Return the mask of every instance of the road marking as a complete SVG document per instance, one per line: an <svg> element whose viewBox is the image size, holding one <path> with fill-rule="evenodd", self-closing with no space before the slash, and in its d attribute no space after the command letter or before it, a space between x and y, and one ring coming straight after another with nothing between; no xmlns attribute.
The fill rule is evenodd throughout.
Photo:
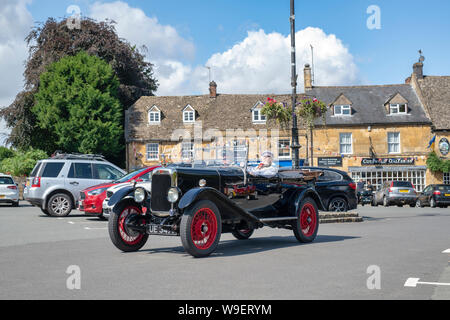
<svg viewBox="0 0 450 320"><path fill-rule="evenodd" d="M70 221L67 222L70 224L76 224L74 222Z"/></svg>
<svg viewBox="0 0 450 320"><path fill-rule="evenodd" d="M106 230L107 228L106 227L102 228L98 228L84 227L85 230Z"/></svg>
<svg viewBox="0 0 450 320"><path fill-rule="evenodd" d="M450 249L447 249L442 252L443 253L450 253Z"/></svg>
<svg viewBox="0 0 450 320"><path fill-rule="evenodd" d="M419 282L420 278L408 278L405 283L404 286L407 287L417 287L417 284L433 285L440 286L450 286L450 283L446 283L428 282Z"/></svg>

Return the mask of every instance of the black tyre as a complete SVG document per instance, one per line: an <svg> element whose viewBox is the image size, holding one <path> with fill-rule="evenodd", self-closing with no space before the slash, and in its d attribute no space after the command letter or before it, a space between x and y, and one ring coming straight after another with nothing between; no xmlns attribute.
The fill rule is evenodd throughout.
<svg viewBox="0 0 450 320"><path fill-rule="evenodd" d="M216 205L212 202L208 200L202 200L192 205L182 216L180 227L180 233L182 244L187 253L188 253L195 257L206 257L216 250L221 236L222 226L220 213Z"/></svg>
<svg viewBox="0 0 450 320"><path fill-rule="evenodd" d="M49 214L48 210L41 208L41 210L45 215L50 216L50 212Z"/></svg>
<svg viewBox="0 0 450 320"><path fill-rule="evenodd" d="M119 249L125 252L131 252L136 251L144 246L148 239L148 234L142 233L127 229L126 224L126 220L133 216L141 214L141 209L134 205L135 204L125 203L120 208L117 213L112 211L109 218L108 227L110 238L113 244Z"/></svg>
<svg viewBox="0 0 450 320"><path fill-rule="evenodd" d="M71 211L73 207L72 200L70 196L64 193L58 193L53 195L52 195L48 201L47 205L47 209L49 213L50 216L57 217L64 217L70 214Z"/></svg>
<svg viewBox="0 0 450 320"><path fill-rule="evenodd" d="M12 207L19 207L19 202L17 201L18 202L13 202L12 205Z"/></svg>
<svg viewBox="0 0 450 320"><path fill-rule="evenodd" d="M423 206L422 202L418 199L415 204L415 207L420 208L424 207Z"/></svg>
<svg viewBox="0 0 450 320"><path fill-rule="evenodd" d="M385 207L389 207L389 205L388 201L386 197L383 197L383 206Z"/></svg>
<svg viewBox="0 0 450 320"><path fill-rule="evenodd" d="M336 197L331 200L328 207L328 210L334 212L347 212L348 208L347 200L342 197Z"/></svg>
<svg viewBox="0 0 450 320"><path fill-rule="evenodd" d="M371 206L377 207L378 205L378 204L375 199L374 197L371 204Z"/></svg>
<svg viewBox="0 0 450 320"><path fill-rule="evenodd" d="M316 202L312 198L306 197L308 198L303 199L299 207L297 214L297 218L292 225L294 234L298 241L303 243L307 243L312 242L315 238L317 234L319 225L319 217L318 208Z"/></svg>
<svg viewBox="0 0 450 320"><path fill-rule="evenodd" d="M250 228L246 229L239 229L241 230L236 229L232 231L233 236L237 239L240 240L245 240L249 239L252 235L254 231L254 229Z"/></svg>

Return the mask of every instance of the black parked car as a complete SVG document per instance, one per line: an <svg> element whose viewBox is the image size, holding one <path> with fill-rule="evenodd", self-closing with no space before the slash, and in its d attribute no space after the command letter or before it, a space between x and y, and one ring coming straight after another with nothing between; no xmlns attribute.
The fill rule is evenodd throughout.
<svg viewBox="0 0 450 320"><path fill-rule="evenodd" d="M430 206L431 207L443 207L447 208L450 204L450 185L439 184L437 185L430 185L425 188L419 195L416 203L416 207Z"/></svg>
<svg viewBox="0 0 450 320"><path fill-rule="evenodd" d="M302 170L281 169L270 177L254 176L241 167L206 167L202 168L164 167L155 170L152 175L151 194L142 188L132 186L118 190L109 201L108 205L114 205L113 211L109 219L109 233L114 246L123 251L137 251L146 243L149 235L165 235L180 236L182 244L186 251L194 257L204 257L214 252L219 242L221 233L230 232L238 239L248 239L256 229L266 226L292 230L299 242L312 242L317 234L319 223L318 209L325 209L320 197L315 189L314 182L321 173ZM255 197L242 197L229 199L225 193L226 189L237 184L247 186L265 186L265 192Z"/></svg>
<svg viewBox="0 0 450 320"><path fill-rule="evenodd" d="M316 190L319 194L324 205L326 211L343 212L350 210L356 209L358 200L356 190L356 184L346 172L340 170L328 168L310 167L302 167L302 169L315 170L323 171L322 175L318 177L316 184Z"/></svg>

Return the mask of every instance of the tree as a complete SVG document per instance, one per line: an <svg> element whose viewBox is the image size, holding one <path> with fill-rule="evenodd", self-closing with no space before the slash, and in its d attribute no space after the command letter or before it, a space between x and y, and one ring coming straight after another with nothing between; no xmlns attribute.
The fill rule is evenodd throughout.
<svg viewBox="0 0 450 320"><path fill-rule="evenodd" d="M120 141L123 134L121 105L117 96L118 92L119 82L111 66L100 58L89 55L85 52L81 52L74 56L68 56L52 64L47 71L41 74L39 92L35 95L36 103L32 109L40 127L53 133L55 140L51 149L46 151L50 153L57 149L67 152L99 153L113 159L123 148Z"/></svg>
<svg viewBox="0 0 450 320"><path fill-rule="evenodd" d="M15 147L26 147L31 146L48 150L49 146L45 144L52 133L38 126L31 109L36 103L34 97L39 88L40 76L48 66L66 56L73 56L81 51L85 51L90 55L95 55L110 64L119 80L118 97L124 111L143 95L152 95L157 88L157 82L153 77L153 65L144 60L143 51L136 48L123 39L119 38L115 30L113 21L107 22L97 22L88 18L82 18L80 28L68 29L66 19L58 21L50 17L46 22L33 28L26 39L29 49L29 55L24 73L25 81L25 90L19 93L13 103L0 111L0 116L6 120L8 127L12 129L8 142Z"/></svg>
<svg viewBox="0 0 450 320"><path fill-rule="evenodd" d="M11 156L3 159L0 164L0 171L11 174L18 177L19 176L29 175L32 170L36 164L37 161L43 159L47 158L47 155L44 151L30 148L32 149L26 150L19 150L15 152L11 151Z"/></svg>

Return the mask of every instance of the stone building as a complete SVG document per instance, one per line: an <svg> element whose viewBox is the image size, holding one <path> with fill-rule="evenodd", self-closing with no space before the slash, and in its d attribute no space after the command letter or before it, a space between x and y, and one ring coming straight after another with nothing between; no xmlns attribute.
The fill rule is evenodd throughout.
<svg viewBox="0 0 450 320"><path fill-rule="evenodd" d="M313 165L328 166L347 171L356 180L369 180L375 185L380 185L384 180L401 179L410 180L420 192L429 183L441 183L449 177L441 173L430 173L426 166L426 158L431 150L427 147L432 137L437 134L436 149L440 139L448 137L450 110L450 77L433 77L423 76L423 63L414 64L412 76L403 84L364 86L348 86L320 87L312 85L309 65L304 66L305 93L297 95L299 100L305 95L315 97L327 104L328 108L324 124L322 119L317 119L313 133L313 148L308 146L310 139L300 122L301 164L313 153ZM209 95L156 97L152 96L143 96L127 111L125 134L127 145L127 165L129 169L162 162L199 161L207 162L222 159L238 162L245 160L244 145L249 147L248 161L255 162L263 151L271 150L280 166L291 166L290 125L284 127L271 120L267 121L260 111L269 96L281 102L290 102L290 95L238 95L217 93L217 83L211 81Z"/></svg>

